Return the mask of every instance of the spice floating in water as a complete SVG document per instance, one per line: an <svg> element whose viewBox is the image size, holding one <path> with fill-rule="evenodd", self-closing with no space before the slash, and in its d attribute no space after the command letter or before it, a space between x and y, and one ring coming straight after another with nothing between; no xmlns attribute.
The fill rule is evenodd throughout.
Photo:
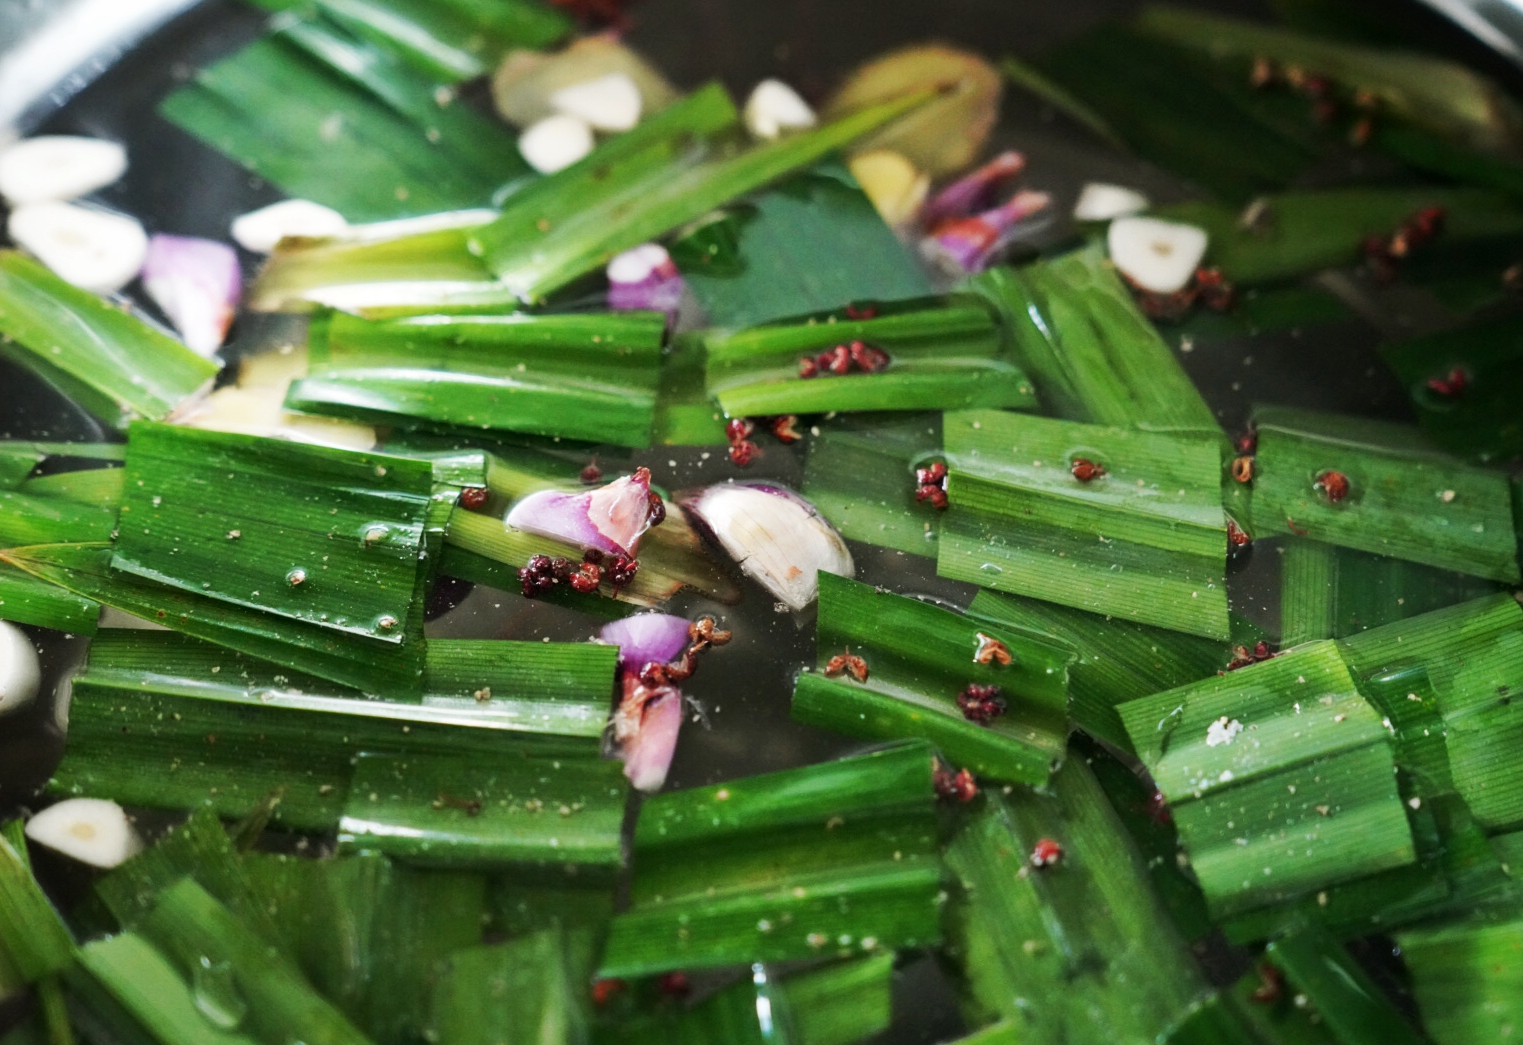
<svg viewBox="0 0 1523 1045"><path fill-rule="evenodd" d="M1064 850L1059 843L1049 838L1042 838L1034 845L1029 858L1031 865L1036 868L1046 868L1056 865L1064 857Z"/></svg>
<svg viewBox="0 0 1523 1045"><path fill-rule="evenodd" d="M832 656L827 662L823 670L824 677L833 678L845 675L859 683L866 683L870 675L869 666L861 656L852 654L849 648L842 653Z"/></svg>
<svg viewBox="0 0 1523 1045"><path fill-rule="evenodd" d="M1071 463L1070 472L1079 482L1087 484L1095 479L1106 476L1107 472L1103 466L1089 459L1080 457L1074 459Z"/></svg>
<svg viewBox="0 0 1523 1045"><path fill-rule="evenodd" d="M967 720L986 726L995 719L1004 714L1007 706L1000 686L991 685L969 684L957 697L958 706Z"/></svg>
<svg viewBox="0 0 1523 1045"><path fill-rule="evenodd" d="M979 631L976 635L977 646L973 656L974 663L984 665L1009 666L1013 661L1013 656L1007 645L1002 641Z"/></svg>
<svg viewBox="0 0 1523 1045"><path fill-rule="evenodd" d="M1338 471L1329 470L1319 474L1314 481L1314 489L1318 492L1330 503L1338 503L1344 501L1350 494L1350 483L1346 475Z"/></svg>

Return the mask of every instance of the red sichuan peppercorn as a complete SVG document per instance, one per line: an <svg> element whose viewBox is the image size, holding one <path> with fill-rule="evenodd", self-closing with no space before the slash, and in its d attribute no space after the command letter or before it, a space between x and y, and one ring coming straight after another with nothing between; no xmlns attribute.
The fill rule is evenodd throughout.
<svg viewBox="0 0 1523 1045"><path fill-rule="evenodd" d="M953 772L938 762L933 771L933 786L938 797L955 800L964 803L972 801L979 793L974 777L966 768Z"/></svg>
<svg viewBox="0 0 1523 1045"><path fill-rule="evenodd" d="M1006 704L999 686L989 685L969 684L957 697L957 703L965 718L982 725L986 725L1005 712Z"/></svg>
<svg viewBox="0 0 1523 1045"><path fill-rule="evenodd" d="M1041 838L1034 846L1030 855L1030 862L1033 867L1044 868L1057 864L1062 858L1064 854L1062 846L1057 842L1049 838Z"/></svg>
<svg viewBox="0 0 1523 1045"><path fill-rule="evenodd" d="M489 491L484 487L463 487L459 493L458 504L468 510L476 511L485 507L490 497Z"/></svg>
<svg viewBox="0 0 1523 1045"><path fill-rule="evenodd" d="M1105 468L1101 465L1086 458L1075 458L1071 463L1071 474L1080 482L1087 483L1097 478L1107 475Z"/></svg>
<svg viewBox="0 0 1523 1045"><path fill-rule="evenodd" d="M1347 476L1337 471L1329 470L1321 473L1317 476L1314 485L1314 489L1321 493L1329 503L1337 503L1346 499L1350 492L1350 484Z"/></svg>

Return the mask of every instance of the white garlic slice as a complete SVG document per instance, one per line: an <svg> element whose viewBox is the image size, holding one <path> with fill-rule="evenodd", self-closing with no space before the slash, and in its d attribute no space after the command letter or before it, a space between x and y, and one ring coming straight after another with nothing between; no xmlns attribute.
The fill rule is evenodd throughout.
<svg viewBox="0 0 1523 1045"><path fill-rule="evenodd" d="M627 73L611 72L604 75L562 88L552 93L549 98L550 106L559 113L578 118L598 131L619 132L631 129L639 122L642 110L642 100L639 87Z"/></svg>
<svg viewBox="0 0 1523 1045"><path fill-rule="evenodd" d="M39 694L41 677L38 655L28 636L19 628L7 621L0 621L0 716L16 711L31 704Z"/></svg>
<svg viewBox="0 0 1523 1045"><path fill-rule="evenodd" d="M109 799L75 798L62 801L33 816L26 824L25 833L29 840L87 864L106 869L116 867L140 851L143 845L121 806Z"/></svg>
<svg viewBox="0 0 1523 1045"><path fill-rule="evenodd" d="M850 577L854 574L854 563L843 539L807 500L790 490L768 483L729 483L706 488L681 502L703 523L744 571L791 609L800 611L815 601L818 593L819 571Z"/></svg>
<svg viewBox="0 0 1523 1045"><path fill-rule="evenodd" d="M775 139L786 131L810 128L817 124L817 115L791 86L777 79L766 79L756 85L744 106L743 119L747 128L753 136L763 139Z"/></svg>
<svg viewBox="0 0 1523 1045"><path fill-rule="evenodd" d="M1085 222L1101 222L1141 213L1151 206L1148 197L1134 189L1114 184L1092 182L1084 185L1074 206L1073 215L1075 220Z"/></svg>
<svg viewBox="0 0 1523 1045"><path fill-rule="evenodd" d="M885 222L892 226L906 225L915 219L926 199L930 188L930 176L916 169L910 161L900 153L879 149L856 154L849 161L850 170Z"/></svg>
<svg viewBox="0 0 1523 1045"><path fill-rule="evenodd" d="M231 235L235 242L251 252L267 254L273 252L283 237L323 238L342 234L350 227L345 218L332 208L304 199L287 199L238 216L231 224Z"/></svg>
<svg viewBox="0 0 1523 1045"><path fill-rule="evenodd" d="M18 142L0 151L0 195L13 207L45 201L69 201L110 185L118 180L127 170L126 148L116 142L76 136L39 136Z"/></svg>
<svg viewBox="0 0 1523 1045"><path fill-rule="evenodd" d="M570 166L585 157L593 150L595 143L592 128L582 119L570 115L560 114L542 119L525 130L519 140L519 150L526 161L537 171L543 174L551 174Z"/></svg>
<svg viewBox="0 0 1523 1045"><path fill-rule="evenodd" d="M11 211L7 229L11 239L66 281L81 288L104 294L118 291L137 276L147 255L148 237L140 222L128 216L70 203L50 201L26 205Z"/></svg>
<svg viewBox="0 0 1523 1045"><path fill-rule="evenodd" d="M1188 285L1205 255L1208 243L1207 233L1198 227L1143 217L1124 217L1113 220L1108 230L1108 246L1111 259L1118 269L1144 290L1162 294L1173 294Z"/></svg>

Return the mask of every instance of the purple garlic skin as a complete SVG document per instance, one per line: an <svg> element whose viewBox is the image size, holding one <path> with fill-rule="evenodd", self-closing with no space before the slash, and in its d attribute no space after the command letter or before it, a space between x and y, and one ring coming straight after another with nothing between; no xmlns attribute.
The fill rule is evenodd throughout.
<svg viewBox="0 0 1523 1045"><path fill-rule="evenodd" d="M688 645L690 621L686 618L662 613L640 613L607 624L599 632L599 641L620 647L619 670L638 674L642 668L651 663L665 664L679 656Z"/></svg>
<svg viewBox="0 0 1523 1045"><path fill-rule="evenodd" d="M664 784L675 750L684 714L684 697L672 686L645 687L634 673L625 673L623 677L622 698L614 716L614 738L625 765L625 775L636 789L647 793L659 791Z"/></svg>
<svg viewBox="0 0 1523 1045"><path fill-rule="evenodd" d="M790 609L801 611L816 600L819 571L850 577L854 574L854 563L844 541L808 500L791 490L772 483L727 483L703 488L682 498L682 503L747 573Z"/></svg>
<svg viewBox="0 0 1523 1045"><path fill-rule="evenodd" d="M608 302L610 308L621 311L657 311L672 314L678 309L685 289L685 283L676 265L664 247L654 243L648 243L630 249L614 257L606 268L609 283Z"/></svg>
<svg viewBox="0 0 1523 1045"><path fill-rule="evenodd" d="M934 233L944 223L969 217L992 206L1015 178L1025 171L1026 161L1022 154L1011 150L1002 153L974 171L943 188L926 204L921 216L923 224Z"/></svg>
<svg viewBox="0 0 1523 1045"><path fill-rule="evenodd" d="M988 267L998 255L1038 217L1046 218L1053 198L1045 192L1022 190L1002 206L971 217L942 224L935 233L922 241L922 253L930 260L953 273L977 273Z"/></svg>
<svg viewBox="0 0 1523 1045"><path fill-rule="evenodd" d="M221 348L242 296L243 282L236 251L229 245L206 239L163 234L151 236L141 274L145 290L169 319L188 347L200 355L210 357Z"/></svg>
<svg viewBox="0 0 1523 1045"><path fill-rule="evenodd" d="M539 536L562 541L588 550L614 555L637 556L640 539L650 525L651 495L648 470L640 468L632 475L619 478L597 489L579 493L567 493L550 490L536 492L521 499L510 510L505 520L506 526Z"/></svg>

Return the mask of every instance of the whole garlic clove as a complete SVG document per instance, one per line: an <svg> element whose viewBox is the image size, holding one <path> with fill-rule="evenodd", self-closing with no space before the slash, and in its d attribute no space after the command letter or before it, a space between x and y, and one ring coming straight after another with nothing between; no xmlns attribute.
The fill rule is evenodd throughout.
<svg viewBox="0 0 1523 1045"><path fill-rule="evenodd" d="M83 289L105 294L119 291L139 274L147 253L148 237L140 222L128 216L65 202L47 201L21 206L11 212L7 228L10 238L64 280Z"/></svg>
<svg viewBox="0 0 1523 1045"><path fill-rule="evenodd" d="M1113 221L1108 228L1108 247L1111 260L1121 272L1142 289L1159 294L1173 294L1189 284L1205 255L1208 244L1208 234L1198 227L1143 217L1123 217Z"/></svg>
<svg viewBox="0 0 1523 1045"><path fill-rule="evenodd" d="M105 869L116 867L141 851L142 844L121 806L112 801L92 798L74 798L62 801L33 816L26 824L25 833L29 840L92 866Z"/></svg>
<svg viewBox="0 0 1523 1045"><path fill-rule="evenodd" d="M646 243L617 254L609 263L606 272L609 283L608 303L612 309L675 312L680 304L685 284L680 272L667 250L658 243Z"/></svg>
<svg viewBox="0 0 1523 1045"><path fill-rule="evenodd" d="M813 110L791 86L779 80L770 78L760 82L754 87L743 108L743 120L749 132L756 138L767 140L776 139L786 132L811 128L819 121Z"/></svg>
<svg viewBox="0 0 1523 1045"><path fill-rule="evenodd" d="M596 130L611 132L627 131L638 124L642 110L642 100L639 88L630 76L622 72L612 72L560 89L549 95L550 106L559 113L580 119Z"/></svg>
<svg viewBox="0 0 1523 1045"><path fill-rule="evenodd" d="M592 128L582 119L564 113L542 119L526 129L520 137L518 144L521 155L535 170L543 174L552 174L574 164L591 153L595 145Z"/></svg>
<svg viewBox="0 0 1523 1045"><path fill-rule="evenodd" d="M728 483L705 488L682 499L682 504L709 530L740 567L790 609L802 610L815 601L818 593L819 571L850 577L854 574L854 563L845 542L811 503L791 490L770 483Z"/></svg>
<svg viewBox="0 0 1523 1045"><path fill-rule="evenodd" d="M1136 190L1120 185L1090 182L1084 185L1074 206L1073 216L1076 221L1087 222L1101 222L1142 213L1151 205L1148 197Z"/></svg>
<svg viewBox="0 0 1523 1045"><path fill-rule="evenodd" d="M117 142L75 136L39 136L18 142L0 150L0 194L12 208L47 201L69 201L113 184L125 173L128 164L126 149Z"/></svg>
<svg viewBox="0 0 1523 1045"><path fill-rule="evenodd" d="M325 238L342 234L350 227L344 216L329 207L304 199L287 199L244 214L234 219L231 225L231 235L235 242L250 252L268 254L274 251L282 239L289 237Z"/></svg>
<svg viewBox="0 0 1523 1045"><path fill-rule="evenodd" d="M20 628L6 621L0 621L0 716L19 710L34 702L40 690L41 676L38 655L30 639Z"/></svg>

